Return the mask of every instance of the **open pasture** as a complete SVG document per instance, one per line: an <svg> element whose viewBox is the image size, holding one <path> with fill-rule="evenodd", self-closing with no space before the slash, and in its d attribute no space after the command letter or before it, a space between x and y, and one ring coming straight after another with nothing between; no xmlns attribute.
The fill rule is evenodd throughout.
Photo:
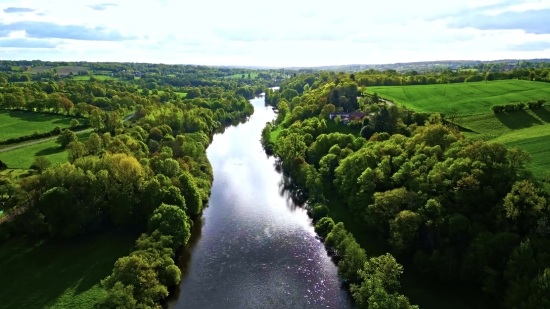
<svg viewBox="0 0 550 309"><path fill-rule="evenodd" d="M55 140L53 140L38 143L0 153L0 160L4 162L11 169L29 169L36 156L43 156L49 160L52 164L57 163L64 163L68 161L68 153ZM80 134L77 131L78 140L82 142L86 141L92 132L88 131Z"/></svg>
<svg viewBox="0 0 550 309"><path fill-rule="evenodd" d="M224 77L226 78L237 79L241 79L243 74L232 74L234 75L226 76ZM255 79L258 75L258 73L250 73L250 77L251 79ZM244 75L244 79L248 79L248 73L245 73Z"/></svg>
<svg viewBox="0 0 550 309"><path fill-rule="evenodd" d="M460 116L466 116L492 113L491 106L501 104L535 101L539 99L550 101L550 83L534 82L519 80L505 80L503 81L446 84L401 86L379 86L367 87L367 92L371 94L376 92L380 97L391 100L397 104L415 110L432 113L438 112L446 114L457 108Z"/></svg>
<svg viewBox="0 0 550 309"><path fill-rule="evenodd" d="M116 260L120 257L129 254L137 235L112 233L98 236L86 237L76 240L53 240L35 241L25 238L14 238L0 246L0 299L0 308L93 308L95 303L106 293L104 289L100 287L100 280L110 274Z"/></svg>
<svg viewBox="0 0 550 309"><path fill-rule="evenodd" d="M399 105L403 104L408 108L419 111L433 113L437 112L445 114L450 112L454 109L459 113L459 124L464 130L464 135L469 138L475 138L502 143L507 147L518 147L530 153L532 159L531 170L536 177L542 179L550 169L550 105L540 108L495 114L490 110L491 105L534 101L540 99L545 99L550 103L550 83L534 82L518 80L438 85L367 87L367 92L371 93L376 92L383 98L392 100Z"/></svg>
<svg viewBox="0 0 550 309"><path fill-rule="evenodd" d="M79 71L88 71L88 67L74 66L61 66L57 67L51 66L37 66L39 67L34 67L28 72L35 74L40 73L54 69L56 69L57 73L62 76L63 75L67 75L72 72L75 76Z"/></svg>
<svg viewBox="0 0 550 309"><path fill-rule="evenodd" d="M12 138L33 134L36 131L42 133L51 131L56 127L66 128L70 126L70 122L72 118L57 114L49 114L29 112L0 110L0 140L6 140Z"/></svg>

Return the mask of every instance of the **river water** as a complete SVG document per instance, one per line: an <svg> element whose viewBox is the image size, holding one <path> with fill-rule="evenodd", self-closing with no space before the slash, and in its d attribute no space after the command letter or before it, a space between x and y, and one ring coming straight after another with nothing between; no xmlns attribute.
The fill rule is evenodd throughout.
<svg viewBox="0 0 550 309"><path fill-rule="evenodd" d="M337 270L320 241L316 239L314 230L305 210L294 205L287 192L282 189L282 176L275 168L275 160L266 156L259 140L264 125L276 116L270 107L265 107L263 97L250 100L256 110L246 123L227 128L224 133L216 134L207 151L214 173L214 181L209 205L195 223L189 247L182 258L182 282L172 301L167 304L169 308L203 309L214 308L258 309L264 308L351 308L350 300L337 275Z"/></svg>

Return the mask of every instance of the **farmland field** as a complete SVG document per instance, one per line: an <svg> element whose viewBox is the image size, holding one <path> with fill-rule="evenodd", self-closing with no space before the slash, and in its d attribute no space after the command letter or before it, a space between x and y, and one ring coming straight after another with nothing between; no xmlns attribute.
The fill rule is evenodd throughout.
<svg viewBox="0 0 550 309"><path fill-rule="evenodd" d="M532 101L543 99L550 101L550 83L534 82L518 80L506 80L502 81L467 83L426 85L403 86L379 86L367 87L367 93L372 93L376 92L380 97L394 101L398 105L402 104L409 108L424 112L437 112L445 114L450 112L453 108L457 108L462 116L492 113L489 107L499 104L514 103Z"/></svg>
<svg viewBox="0 0 550 309"><path fill-rule="evenodd" d="M54 240L34 241L24 238L14 238L3 244L0 248L0 298L0 308L91 308L106 292L99 286L100 280L111 273L115 261L120 257L129 254L137 235L127 234L116 234L112 233L78 240Z"/></svg>
<svg viewBox="0 0 550 309"><path fill-rule="evenodd" d="M104 75L93 75L94 78L98 80L117 80L118 78L116 77ZM92 75L78 75L73 77L74 80L85 81L89 81L91 76Z"/></svg>
<svg viewBox="0 0 550 309"><path fill-rule="evenodd" d="M61 66L57 67L51 66L40 66L38 67L33 67L29 72L34 74L39 73L50 70L55 69L59 75L66 75L70 73L71 72L76 75L79 71L88 71L88 67L74 66Z"/></svg>
<svg viewBox="0 0 550 309"><path fill-rule="evenodd" d="M550 83L535 82L514 80L501 81L439 85L405 86L368 87L367 92L371 93L376 92L383 98L392 100L396 103L418 111L447 113L455 107L459 114L459 124L463 129L463 134L468 138L475 138L502 143L507 147L518 147L530 153L532 160L530 169L537 178L542 179L550 169L550 106L535 109L495 114L490 110L490 106L497 104L515 103L536 100L543 98L550 102Z"/></svg>
<svg viewBox="0 0 550 309"><path fill-rule="evenodd" d="M3 152L0 152L0 160L4 162L11 169L28 169L36 156L44 156L52 163L63 163L68 161L68 154L55 140L48 141L27 146ZM79 141L85 141L91 133L89 131L84 133L78 134Z"/></svg>
<svg viewBox="0 0 550 309"><path fill-rule="evenodd" d="M70 126L70 122L73 118L57 114L48 114L28 112L18 111L12 111L0 110L0 140L5 140L21 136L30 135L37 131L41 133L49 132L58 126L62 128L66 128Z"/></svg>
<svg viewBox="0 0 550 309"><path fill-rule="evenodd" d="M242 75L244 74L232 74L234 75L226 76L224 77L227 78L238 78L238 79L242 78ZM257 77L258 75L258 73L250 73L251 79L253 79ZM248 73L244 73L245 79L248 79Z"/></svg>

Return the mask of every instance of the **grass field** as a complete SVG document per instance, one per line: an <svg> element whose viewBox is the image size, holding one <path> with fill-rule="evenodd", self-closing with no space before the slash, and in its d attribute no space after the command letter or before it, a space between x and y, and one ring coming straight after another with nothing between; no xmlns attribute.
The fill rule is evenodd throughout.
<svg viewBox="0 0 550 309"><path fill-rule="evenodd" d="M58 126L62 128L66 128L70 126L71 117L55 114L47 114L18 111L12 111L0 110L0 140L6 140L8 139L26 135L30 135L37 131L41 133L48 132Z"/></svg>
<svg viewBox="0 0 550 309"><path fill-rule="evenodd" d="M447 113L456 107L460 116L459 123L464 129L464 135L468 138L475 138L502 143L507 147L519 147L530 153L532 157L531 170L536 177L542 178L550 168L550 106L529 110L495 114L490 110L490 106L497 104L515 103L543 99L550 101L550 83L535 82L515 80L442 85L370 87L366 90L370 93L376 92L383 98L390 99L411 109L426 112L434 112Z"/></svg>
<svg viewBox="0 0 550 309"><path fill-rule="evenodd" d="M68 161L68 153L54 140L44 142L19 148L4 152L0 152L0 160L4 162L11 169L29 169L36 156L44 156L52 163L63 163ZM78 135L79 141L86 141L91 132L87 132Z"/></svg>
<svg viewBox="0 0 550 309"><path fill-rule="evenodd" d="M0 308L10 309L15 308L37 309L48 308L93 308L94 303L104 295L105 291L99 286L100 280L104 278L111 273L115 260L129 253L137 236L129 234L107 234L85 239L77 239L69 241L53 240L48 240L36 242L25 238L15 238L0 246L0 300Z"/></svg>
<svg viewBox="0 0 550 309"><path fill-rule="evenodd" d="M106 75L93 75L94 78L98 80L116 80L119 78L115 77ZM76 75L72 78L75 80L82 81L89 81L91 76L89 75Z"/></svg>
<svg viewBox="0 0 550 309"><path fill-rule="evenodd" d="M67 75L71 72L76 75L79 71L88 71L88 67L72 66L61 66L57 67L51 66L41 66L37 67L33 67L29 72L34 74L39 73L50 70L55 69L59 75Z"/></svg>
<svg viewBox="0 0 550 309"><path fill-rule="evenodd" d="M448 113L454 108L458 108L460 115L465 116L492 113L489 107L499 104L514 103L532 101L540 99L545 99L550 102L550 83L534 82L518 80L505 80L503 81L446 84L429 85L399 86L367 87L367 93L373 94L375 91L380 97L391 100L399 105L403 104L408 108L424 112L431 112Z"/></svg>
<svg viewBox="0 0 550 309"><path fill-rule="evenodd" d="M234 75L226 76L224 77L227 78L235 78L239 79L243 77L241 76L244 74L232 74ZM255 79L258 75L258 73L250 73L250 75L251 79ZM248 73L244 73L245 79L248 79Z"/></svg>

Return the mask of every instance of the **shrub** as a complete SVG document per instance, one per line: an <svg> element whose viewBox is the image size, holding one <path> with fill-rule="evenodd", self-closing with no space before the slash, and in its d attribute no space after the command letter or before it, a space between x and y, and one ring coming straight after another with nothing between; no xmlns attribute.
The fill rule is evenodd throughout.
<svg viewBox="0 0 550 309"><path fill-rule="evenodd" d="M314 205L311 209L310 214L313 220L316 221L322 218L327 216L329 211L328 207L324 205L318 204L316 205Z"/></svg>
<svg viewBox="0 0 550 309"><path fill-rule="evenodd" d="M326 238L329 233L331 232L335 225L335 224L332 218L328 217L324 217L319 220L315 226L315 232L322 238Z"/></svg>

